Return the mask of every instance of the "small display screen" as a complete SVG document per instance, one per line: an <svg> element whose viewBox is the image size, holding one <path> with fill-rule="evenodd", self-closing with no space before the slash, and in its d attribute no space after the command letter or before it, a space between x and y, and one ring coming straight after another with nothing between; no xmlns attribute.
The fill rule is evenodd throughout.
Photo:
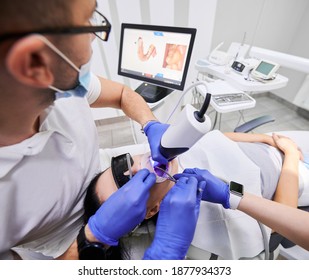
<svg viewBox="0 0 309 280"><path fill-rule="evenodd" d="M272 70L275 66L274 64L271 64L264 61L262 61L255 70L257 72L259 72L265 75L268 75Z"/></svg>
<svg viewBox="0 0 309 280"><path fill-rule="evenodd" d="M235 192L241 194L243 194L243 185L235 182L233 181L231 181L230 184L230 191Z"/></svg>

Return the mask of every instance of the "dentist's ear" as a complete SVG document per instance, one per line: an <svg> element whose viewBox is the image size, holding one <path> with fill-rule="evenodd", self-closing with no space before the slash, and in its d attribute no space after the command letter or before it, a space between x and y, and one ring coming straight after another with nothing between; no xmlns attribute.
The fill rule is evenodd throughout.
<svg viewBox="0 0 309 280"><path fill-rule="evenodd" d="M6 58L6 66L9 73L19 82L25 85L34 87L39 88L46 88L53 83L54 77L51 71L50 66L51 58L43 41L36 35L30 35L15 42L9 51Z"/></svg>

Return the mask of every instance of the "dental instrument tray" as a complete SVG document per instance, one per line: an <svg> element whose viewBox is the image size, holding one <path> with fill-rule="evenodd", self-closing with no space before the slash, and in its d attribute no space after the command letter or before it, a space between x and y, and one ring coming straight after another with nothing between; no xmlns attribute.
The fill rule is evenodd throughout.
<svg viewBox="0 0 309 280"><path fill-rule="evenodd" d="M229 94L224 94L216 95L212 95L212 100L219 106L225 106L237 104L249 103L254 102L254 101L255 100L245 93L233 93Z"/></svg>

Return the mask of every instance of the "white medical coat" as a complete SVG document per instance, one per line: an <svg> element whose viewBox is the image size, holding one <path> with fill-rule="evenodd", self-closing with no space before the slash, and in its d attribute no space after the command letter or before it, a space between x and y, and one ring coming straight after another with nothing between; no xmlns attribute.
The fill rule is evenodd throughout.
<svg viewBox="0 0 309 280"><path fill-rule="evenodd" d="M0 258L5 259L9 256L8 252L12 247L16 246L30 252L39 252L47 256L56 257L64 253L73 241L82 225L83 199L87 186L92 178L99 170L98 140L96 127L86 98L71 97L57 100L46 112L41 118L40 132L30 138L15 145L0 148L0 223L1 227L0 236Z"/></svg>

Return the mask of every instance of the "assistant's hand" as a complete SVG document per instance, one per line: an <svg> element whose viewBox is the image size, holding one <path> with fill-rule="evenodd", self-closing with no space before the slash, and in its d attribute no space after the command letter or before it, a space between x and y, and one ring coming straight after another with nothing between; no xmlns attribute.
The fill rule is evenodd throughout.
<svg viewBox="0 0 309 280"><path fill-rule="evenodd" d="M188 168L183 171L183 173L172 176L176 179L183 177L188 177L192 176L196 178L199 182L206 181L206 186L204 191L202 195L202 200L205 201L222 204L223 207L228 209L230 206L229 200L230 196L229 188L228 184L211 174L208 170L204 170L196 168L190 169Z"/></svg>
<svg viewBox="0 0 309 280"><path fill-rule="evenodd" d="M146 211L146 205L149 195L149 189L152 187L156 180L156 176L147 169L143 169L136 173L132 179L121 188L110 196L89 220L88 225L94 236L101 242L108 245L114 246L118 244L118 240L133 229L140 223L142 222L145 217Z"/></svg>
<svg viewBox="0 0 309 280"><path fill-rule="evenodd" d="M168 160L161 154L160 149L160 145L162 136L169 126L168 124L163 124L157 121L151 121L144 127L144 131L146 135L147 136L151 151L151 155L153 159L154 160L162 164L167 164Z"/></svg>
<svg viewBox="0 0 309 280"><path fill-rule="evenodd" d="M201 196L205 186L205 182L198 182L194 177L186 178L182 177L178 181L168 193L162 201L156 226L156 230L154 239L151 245L145 252L144 259L184 259L185 256L193 238L199 213Z"/></svg>

